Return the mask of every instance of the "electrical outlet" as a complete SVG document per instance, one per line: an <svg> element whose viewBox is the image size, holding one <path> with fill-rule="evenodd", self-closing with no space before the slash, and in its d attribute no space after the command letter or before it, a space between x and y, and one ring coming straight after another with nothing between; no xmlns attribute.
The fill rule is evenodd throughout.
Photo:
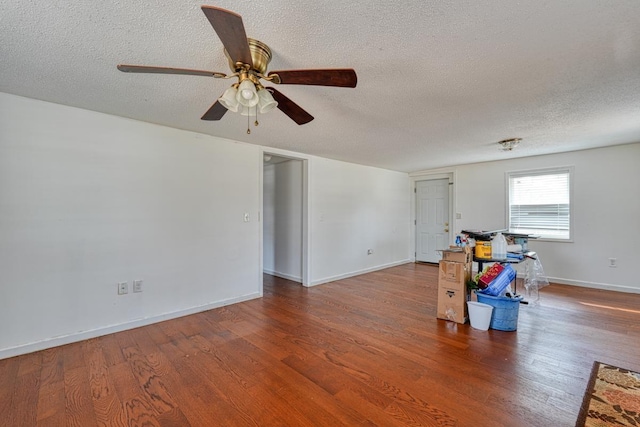
<svg viewBox="0 0 640 427"><path fill-rule="evenodd" d="M143 286L143 281L141 280L134 280L133 283L133 292L135 293L139 293L143 291L142 284Z"/></svg>
<svg viewBox="0 0 640 427"><path fill-rule="evenodd" d="M609 258L609 267L614 268L618 267L617 266L617 258Z"/></svg>
<svg viewBox="0 0 640 427"><path fill-rule="evenodd" d="M118 283L118 295L123 295L128 293L128 282L122 282Z"/></svg>

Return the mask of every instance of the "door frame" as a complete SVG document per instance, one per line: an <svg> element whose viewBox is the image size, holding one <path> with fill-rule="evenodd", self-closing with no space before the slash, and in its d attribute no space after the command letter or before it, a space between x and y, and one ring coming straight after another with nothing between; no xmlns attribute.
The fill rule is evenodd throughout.
<svg viewBox="0 0 640 427"><path fill-rule="evenodd" d="M288 158L292 160L298 160L302 162L302 228L301 259L302 263L301 270L301 284L306 287L310 286L310 265L311 253L310 248L311 242L309 222L310 211L309 182L310 159L303 155L293 154L288 151L265 147L259 150L259 240L259 286L261 297L263 293L264 248L263 250L264 238L263 208L264 200L264 155L270 155Z"/></svg>
<svg viewBox="0 0 640 427"><path fill-rule="evenodd" d="M457 234L456 210L457 206L456 199L456 191L455 184L456 170L451 171L429 172L420 172L410 174L411 208L411 228L412 230L410 242L411 247L410 252L414 252L410 257L412 262L416 262L417 244L416 234L417 232L417 224L416 183L419 181L424 181L442 179L449 179L449 222L450 226L449 230L449 244L453 244L454 240L453 236Z"/></svg>

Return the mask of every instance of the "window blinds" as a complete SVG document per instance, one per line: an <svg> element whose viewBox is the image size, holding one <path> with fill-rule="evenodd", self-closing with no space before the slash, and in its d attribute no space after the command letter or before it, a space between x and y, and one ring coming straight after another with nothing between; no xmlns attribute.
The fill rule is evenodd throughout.
<svg viewBox="0 0 640 427"><path fill-rule="evenodd" d="M543 238L570 239L570 169L559 169L559 170L521 173L510 173L508 177L509 185L509 229L513 232L538 235Z"/></svg>

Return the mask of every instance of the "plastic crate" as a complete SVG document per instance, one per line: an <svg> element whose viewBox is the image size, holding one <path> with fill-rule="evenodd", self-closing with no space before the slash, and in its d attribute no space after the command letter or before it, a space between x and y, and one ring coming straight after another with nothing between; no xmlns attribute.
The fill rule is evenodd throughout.
<svg viewBox="0 0 640 427"><path fill-rule="evenodd" d="M513 331L517 330L517 326L520 302L524 298L521 296L514 298L487 295L479 292L476 293L478 302L493 306L494 308L491 318L490 327L492 329L504 331Z"/></svg>

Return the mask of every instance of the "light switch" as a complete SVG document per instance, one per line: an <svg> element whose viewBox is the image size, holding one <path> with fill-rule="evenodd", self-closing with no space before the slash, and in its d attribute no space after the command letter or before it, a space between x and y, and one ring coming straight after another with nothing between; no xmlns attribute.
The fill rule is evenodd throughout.
<svg viewBox="0 0 640 427"><path fill-rule="evenodd" d="M244 216L244 222L249 222L250 216L249 218L249 213L245 213Z"/></svg>

